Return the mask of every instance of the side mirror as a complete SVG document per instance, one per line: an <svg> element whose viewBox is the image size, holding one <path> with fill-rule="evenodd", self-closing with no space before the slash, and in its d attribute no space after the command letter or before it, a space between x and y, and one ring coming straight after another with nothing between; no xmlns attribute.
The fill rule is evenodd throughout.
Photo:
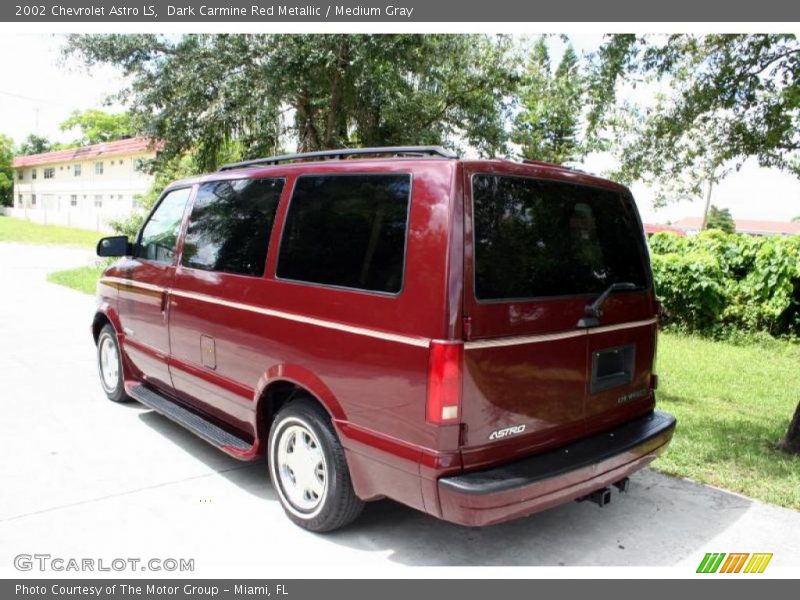
<svg viewBox="0 0 800 600"><path fill-rule="evenodd" d="M126 236L113 236L100 239L97 245L96 254L100 257L119 257L131 255L131 246Z"/></svg>

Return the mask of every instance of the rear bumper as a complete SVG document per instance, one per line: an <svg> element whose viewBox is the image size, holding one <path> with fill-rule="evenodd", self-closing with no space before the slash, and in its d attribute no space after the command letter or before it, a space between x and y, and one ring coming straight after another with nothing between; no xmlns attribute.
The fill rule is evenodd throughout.
<svg viewBox="0 0 800 600"><path fill-rule="evenodd" d="M442 478L438 482L439 497L443 519L468 526L479 526L499 523L549 508L586 495L613 483L644 467L661 453L671 441L677 420L671 415L658 410L643 417L563 447L495 468Z"/></svg>

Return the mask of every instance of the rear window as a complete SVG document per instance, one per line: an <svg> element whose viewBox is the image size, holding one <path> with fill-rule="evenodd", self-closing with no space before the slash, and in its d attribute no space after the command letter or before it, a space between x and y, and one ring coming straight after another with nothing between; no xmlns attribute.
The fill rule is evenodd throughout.
<svg viewBox="0 0 800 600"><path fill-rule="evenodd" d="M377 175L341 175L303 176L298 178L290 203L281 242L277 271L278 278L378 292L398 293L402 288L411 179L409 174L381 174Z"/></svg>
<svg viewBox="0 0 800 600"><path fill-rule="evenodd" d="M629 282L641 287L647 286L642 234L631 199L615 191L566 183L511 176L475 175L472 180L473 198L475 293L479 300L506 300L599 293L614 282Z"/></svg>
<svg viewBox="0 0 800 600"><path fill-rule="evenodd" d="M281 178L268 179L216 181L200 185L190 216L182 254L182 264L193 268L254 276L263 276L270 235L284 182Z"/></svg>

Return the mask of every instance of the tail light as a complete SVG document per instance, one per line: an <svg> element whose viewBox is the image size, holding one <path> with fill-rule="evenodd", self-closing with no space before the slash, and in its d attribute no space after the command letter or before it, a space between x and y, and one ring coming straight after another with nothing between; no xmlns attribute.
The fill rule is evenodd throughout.
<svg viewBox="0 0 800 600"><path fill-rule="evenodd" d="M430 347L430 353L428 375L426 417L429 423L441 425L456 423L460 420L460 412L462 381L463 343L432 341Z"/></svg>

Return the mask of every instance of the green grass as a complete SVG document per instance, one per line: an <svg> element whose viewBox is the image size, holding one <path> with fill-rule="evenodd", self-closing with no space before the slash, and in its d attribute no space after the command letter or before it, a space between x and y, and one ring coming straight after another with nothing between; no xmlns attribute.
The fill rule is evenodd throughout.
<svg viewBox="0 0 800 600"><path fill-rule="evenodd" d="M43 225L12 217L0 216L0 241L15 242L35 244L47 244L81 246L91 248L95 248L98 240L104 235L98 232L74 228L49 225Z"/></svg>
<svg viewBox="0 0 800 600"><path fill-rule="evenodd" d="M54 272L47 275L48 281L71 288L84 293L93 295L95 293L97 281L103 271L103 267L97 266L84 266L80 267Z"/></svg>
<svg viewBox="0 0 800 600"><path fill-rule="evenodd" d="M776 448L776 443L783 437L800 398L800 344L774 340L748 345L739 345L664 332L660 337L657 370L659 374L659 407L677 416L678 426L673 442L665 454L653 463L655 469L734 491L768 502L800 510L800 457L789 456Z"/></svg>

